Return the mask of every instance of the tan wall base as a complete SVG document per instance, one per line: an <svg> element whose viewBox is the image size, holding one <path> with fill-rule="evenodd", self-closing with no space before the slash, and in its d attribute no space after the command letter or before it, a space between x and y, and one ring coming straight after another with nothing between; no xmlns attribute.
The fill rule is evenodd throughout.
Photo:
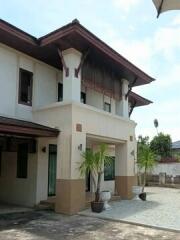
<svg viewBox="0 0 180 240"><path fill-rule="evenodd" d="M74 214L81 210L85 207L85 180L80 179L74 180L70 180L58 179L56 182L56 198L55 211L58 213L62 213L70 215Z"/></svg>
<svg viewBox="0 0 180 240"><path fill-rule="evenodd" d="M122 199L132 199L133 197L132 191L132 187L133 185L137 185L137 176L116 176L115 179L115 191L116 191L118 195L120 195Z"/></svg>

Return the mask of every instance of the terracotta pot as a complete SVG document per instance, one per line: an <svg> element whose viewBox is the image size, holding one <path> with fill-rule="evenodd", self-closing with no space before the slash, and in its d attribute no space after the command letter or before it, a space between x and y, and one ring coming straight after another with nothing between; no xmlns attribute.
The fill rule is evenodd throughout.
<svg viewBox="0 0 180 240"><path fill-rule="evenodd" d="M101 202L97 202L93 201L92 203L91 201L91 208L92 212L94 212L99 213L103 211L104 207L104 202L100 201Z"/></svg>

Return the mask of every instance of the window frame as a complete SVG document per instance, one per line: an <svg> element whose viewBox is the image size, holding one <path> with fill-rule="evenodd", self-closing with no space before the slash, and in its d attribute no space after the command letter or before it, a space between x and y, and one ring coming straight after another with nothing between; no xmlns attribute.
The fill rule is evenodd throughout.
<svg viewBox="0 0 180 240"><path fill-rule="evenodd" d="M26 105L28 106L32 106L32 102L33 88L33 73L29 71L22 68L19 68L19 81L18 96L18 104ZM25 102L21 100L21 96L22 84L22 74L23 72L26 73L30 74L30 78L31 76L30 81L30 100L29 102Z"/></svg>
<svg viewBox="0 0 180 240"><path fill-rule="evenodd" d="M104 103L104 111L107 112L111 113L111 103L105 102ZM109 107L109 111L108 112L105 108L105 106L108 106Z"/></svg>
<svg viewBox="0 0 180 240"><path fill-rule="evenodd" d="M115 157L114 156L108 157L108 158L112 160L112 165L110 166L114 167L110 170L114 172L113 173L112 172L111 177L107 177L105 174L105 161L104 164L104 181L114 181L115 179Z"/></svg>
<svg viewBox="0 0 180 240"><path fill-rule="evenodd" d="M62 102L63 101L63 83L59 82L58 83L58 89L57 98L58 102ZM60 90L59 92L60 88L59 86L61 86L62 87L61 91L62 89L62 95L60 100L60 95L59 97L60 93L59 95Z"/></svg>

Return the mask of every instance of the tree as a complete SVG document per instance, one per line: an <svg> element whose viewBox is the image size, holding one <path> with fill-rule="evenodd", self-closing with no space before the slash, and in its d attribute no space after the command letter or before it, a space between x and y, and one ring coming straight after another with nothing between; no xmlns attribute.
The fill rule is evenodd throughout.
<svg viewBox="0 0 180 240"><path fill-rule="evenodd" d="M159 133L159 135L154 137L150 143L150 147L151 149L155 154L160 156L161 158L166 157L170 157L171 155L171 149L172 141L170 135L166 134L168 135L161 133Z"/></svg>
<svg viewBox="0 0 180 240"><path fill-rule="evenodd" d="M145 145L149 145L149 136L142 137L144 136L140 135L138 137L138 146Z"/></svg>
<svg viewBox="0 0 180 240"><path fill-rule="evenodd" d="M100 198L100 188L102 175L104 172L104 162L107 161L107 163L110 163L110 157L107 156L107 145L105 144L101 144L100 147L99 151L95 152L92 151L94 150L88 149L82 154L83 160L79 167L80 173L82 176L86 174L86 173L89 174L90 172L93 182L95 189L96 187L95 196L95 202L99 202Z"/></svg>
<svg viewBox="0 0 180 240"><path fill-rule="evenodd" d="M138 148L138 155L137 160L138 166L141 171L143 170L144 172L143 171L144 176L144 180L143 185L142 192L144 192L144 189L146 184L147 174L148 170L152 169L156 163L155 156L152 150L151 150L149 145L140 145Z"/></svg>
<svg viewBox="0 0 180 240"><path fill-rule="evenodd" d="M158 136L158 128L159 124L157 119L154 119L154 125L156 129L157 133Z"/></svg>

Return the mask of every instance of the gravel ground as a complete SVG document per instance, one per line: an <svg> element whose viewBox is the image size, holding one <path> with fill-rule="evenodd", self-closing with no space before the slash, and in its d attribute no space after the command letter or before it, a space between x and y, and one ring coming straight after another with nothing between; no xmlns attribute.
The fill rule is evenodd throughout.
<svg viewBox="0 0 180 240"><path fill-rule="evenodd" d="M162 239L167 240L179 240L180 238L179 233L154 229L145 227L138 226L122 223L109 221L101 219L95 218L76 215L70 217L53 213L54 212L41 211L43 212L27 212L23 213L0 215L0 240L72 240L70 239L77 240L116 240L120 239L127 240L158 240Z"/></svg>
<svg viewBox="0 0 180 240"><path fill-rule="evenodd" d="M117 220L134 223L163 228L167 229L178 230L180 231L180 189L163 188L155 187L146 187L147 197L147 201L144 202L140 200L122 200L119 202L112 202L111 204L112 208L99 214L93 213L89 210L84 210L81 214L88 216L93 216L102 218L107 219Z"/></svg>

